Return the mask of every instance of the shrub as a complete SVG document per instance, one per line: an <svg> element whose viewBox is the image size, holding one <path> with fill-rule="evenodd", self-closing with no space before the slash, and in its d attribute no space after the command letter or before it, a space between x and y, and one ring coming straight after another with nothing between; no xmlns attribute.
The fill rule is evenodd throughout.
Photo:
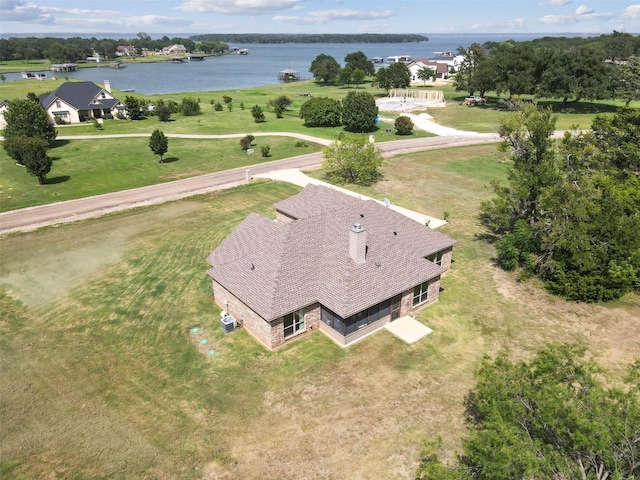
<svg viewBox="0 0 640 480"><path fill-rule="evenodd" d="M217 111L221 111L223 110L223 106L220 102L216 102L214 105L214 110Z"/></svg>
<svg viewBox="0 0 640 480"><path fill-rule="evenodd" d="M251 148L253 140L254 140L254 136L250 134L248 134L241 138L239 142L242 149L245 150Z"/></svg>
<svg viewBox="0 0 640 480"><path fill-rule="evenodd" d="M225 104L229 104L232 103L232 97L231 97L227 95L223 95L223 100Z"/></svg>
<svg viewBox="0 0 640 480"><path fill-rule="evenodd" d="M265 122L265 116L262 109L259 105L254 105L256 106L252 107L251 112L255 122L258 123Z"/></svg>
<svg viewBox="0 0 640 480"><path fill-rule="evenodd" d="M265 145L261 146L261 156L264 158L266 158L270 156L270 145L266 144L268 145Z"/></svg>
<svg viewBox="0 0 640 480"><path fill-rule="evenodd" d="M169 106L165 104L156 105L155 112L158 117L159 121L164 122L166 122L170 120L171 114L171 110Z"/></svg>
<svg viewBox="0 0 640 480"><path fill-rule="evenodd" d="M196 116L200 114L200 106L198 102L194 99L185 97L182 101L180 108L180 112L181 112L183 116Z"/></svg>
<svg viewBox="0 0 640 480"><path fill-rule="evenodd" d="M308 147L308 145L305 141L301 140L297 140L294 144L295 147L300 148L304 148Z"/></svg>
<svg viewBox="0 0 640 480"><path fill-rule="evenodd" d="M268 104L269 107L273 107L275 112L275 108L278 107L283 111L284 111L288 108L287 107L291 105L292 101L290 98L285 95L283 95L269 101Z"/></svg>
<svg viewBox="0 0 640 480"><path fill-rule="evenodd" d="M276 105L274 107L274 112L277 118L283 118L283 110L280 106Z"/></svg>
<svg viewBox="0 0 640 480"><path fill-rule="evenodd" d="M300 116L304 121L305 126L310 127L332 127L341 125L342 121L342 104L337 100L325 97L315 97L306 101L302 106L300 110Z"/></svg>
<svg viewBox="0 0 640 480"><path fill-rule="evenodd" d="M394 125L396 132L396 134L401 135L411 135L413 131L414 125L412 121L409 117L404 116L400 116L395 119Z"/></svg>

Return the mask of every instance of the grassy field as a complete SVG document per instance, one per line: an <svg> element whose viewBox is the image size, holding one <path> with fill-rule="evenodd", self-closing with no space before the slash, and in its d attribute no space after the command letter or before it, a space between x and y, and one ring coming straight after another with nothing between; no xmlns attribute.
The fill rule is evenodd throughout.
<svg viewBox="0 0 640 480"><path fill-rule="evenodd" d="M490 194L485 186L492 177L504 178L508 162L489 145L397 156L384 168L385 180L361 192L436 216L448 210L450 224L441 230L457 240L452 268L443 279L440 302L419 312L417 318L434 329L434 334L409 347L384 330L343 351L318 331L276 352L268 352L242 330L224 336L218 324L219 310L211 300L204 258L251 210L273 217L272 204L297 192L299 188L278 182L260 182L213 194L28 233L1 237L0 293L0 426L0 477L10 479L45 478L190 479L412 479L423 439L437 435L443 436L445 458L454 455L464 434L462 400L473 384L473 373L483 355L505 350L515 359L527 357L547 341L584 342L604 367L609 382L616 383L624 373L625 365L640 355L640 297L631 295L608 305L574 304L549 296L534 282L522 283L493 265L493 247L484 241L477 216L479 202Z"/></svg>
<svg viewBox="0 0 640 480"><path fill-rule="evenodd" d="M46 185L38 187L36 179L20 168L0 148L0 168L2 175L0 182L0 211L7 210L141 186L247 164L251 161L261 161L259 155L247 157L237 145L237 140L170 140L168 162L159 166L154 161L145 139L93 140L60 140L50 154L55 160ZM167 134L209 134L289 132L302 133L326 139L334 139L343 128L306 128L298 116L299 107L309 98L300 94L341 98L353 89L319 85L310 80L235 91L215 92L179 93L149 97L153 102L161 99L179 102L185 97L198 99L203 115L193 117L173 116L171 121L162 123L154 116L138 122L106 120L101 130L96 130L92 124L57 127L60 136L128 134L132 133L149 134L156 128ZM470 107L459 104L464 96L449 84L425 88L442 89L448 102L446 107L428 110L437 123L461 129L482 132L496 132L500 120L508 113L494 96L487 106ZM558 112L557 129L588 128L597 113L612 113L619 104L614 103L582 101L570 111ZM49 79L38 82L9 82L2 85L2 97L9 98L24 96L30 91L39 94L55 89L65 79ZM266 111L267 122L255 123L250 112L250 106L261 105L266 109L267 102L281 95L287 95L293 103L280 120L272 112ZM305 153L320 147L311 143L307 149L294 148L295 139L271 137L255 143L271 145L272 160ZM385 131L393 126L390 122L380 121L374 134L377 142L406 138ZM232 110L214 111L211 101L221 101L224 94L232 97ZM382 97L382 91L367 84L360 88ZM432 134L415 129L412 137L424 137ZM393 119L398 114L383 112L382 117ZM557 110L557 103L541 103ZM129 94L115 91L122 99Z"/></svg>
<svg viewBox="0 0 640 480"><path fill-rule="evenodd" d="M306 141L303 146L296 146L297 139L288 137L256 137L253 147L256 153L250 156L239 146L239 139L198 140L169 138L169 151L164 157L164 163L159 163L159 157L151 152L148 138L141 138L59 141L49 154L54 160L52 170L45 185L39 185L35 177L29 175L24 168L16 166L4 150L0 148L0 211L50 203L171 181L183 178L320 151L321 145ZM262 158L260 148L265 145L270 145L270 157Z"/></svg>

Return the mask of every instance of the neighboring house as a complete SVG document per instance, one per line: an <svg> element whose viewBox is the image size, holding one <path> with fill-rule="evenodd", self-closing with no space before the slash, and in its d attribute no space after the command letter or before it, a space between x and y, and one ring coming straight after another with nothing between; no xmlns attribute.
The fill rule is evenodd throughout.
<svg viewBox="0 0 640 480"><path fill-rule="evenodd" d="M123 56L128 56L135 57L136 55L136 51L134 46L132 45L118 45L116 48L116 56L122 57Z"/></svg>
<svg viewBox="0 0 640 480"><path fill-rule="evenodd" d="M91 82L66 82L49 94L40 97L40 102L54 122L58 119L66 123L78 123L93 119L114 116L119 113L126 114L126 106L111 93L109 82L105 80L105 87L103 88Z"/></svg>
<svg viewBox="0 0 640 480"><path fill-rule="evenodd" d="M0 103L0 129L4 129L6 126L6 121L4 115L8 108L10 101L6 99L1 102Z"/></svg>
<svg viewBox="0 0 640 480"><path fill-rule="evenodd" d="M308 185L298 194L276 204L276 221L251 213L207 258L215 302L271 350L318 328L340 345L346 346L382 328L387 323L438 300L441 275L450 267L454 240L373 200L364 201L327 187Z"/></svg>
<svg viewBox="0 0 640 480"><path fill-rule="evenodd" d="M448 51L446 52L434 52L434 57L431 61L447 65L449 73L452 70L457 73L464 60L464 55L459 54L455 54L452 52Z"/></svg>
<svg viewBox="0 0 640 480"><path fill-rule="evenodd" d="M187 53L187 49L183 46L185 45L177 44L173 44L173 45L165 47L162 50L162 54L170 55L181 54L185 54Z"/></svg>
<svg viewBox="0 0 640 480"><path fill-rule="evenodd" d="M418 76L418 71L425 67L429 68L436 73L436 79L446 79L449 75L449 69L447 65L443 63L437 63L433 61L425 59L421 59L410 62L407 67L411 73L411 85L422 85L425 83ZM431 82L433 80L427 80L427 83Z"/></svg>

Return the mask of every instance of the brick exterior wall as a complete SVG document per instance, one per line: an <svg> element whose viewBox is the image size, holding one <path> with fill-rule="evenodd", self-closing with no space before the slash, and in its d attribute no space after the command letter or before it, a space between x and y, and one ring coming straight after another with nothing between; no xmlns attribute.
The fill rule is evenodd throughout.
<svg viewBox="0 0 640 480"><path fill-rule="evenodd" d="M305 322L305 330L285 340L284 333L283 317L279 318L270 323L256 313L250 308L217 282L213 281L213 288L214 300L219 307L235 318L251 334L269 349L274 349L317 329L319 326L321 315L320 304L315 304L304 308Z"/></svg>
<svg viewBox="0 0 640 480"><path fill-rule="evenodd" d="M381 328L390 320L390 316L362 329L355 334L350 335L347 343L343 337L332 329L321 322L321 306L317 303L304 308L305 322L305 330L285 340L283 318L279 318L270 323L265 320L218 283L213 280L213 287L214 299L217 305L238 320L247 331L264 345L271 350L302 337L318 329L322 331L342 346L349 345ZM440 287L440 278L438 277L429 284L428 301L415 307L413 305L413 288L402 293L400 312L400 316L405 316L437 301Z"/></svg>
<svg viewBox="0 0 640 480"><path fill-rule="evenodd" d="M452 259L452 247L448 249L443 251L441 265L445 270L447 270L451 267Z"/></svg>

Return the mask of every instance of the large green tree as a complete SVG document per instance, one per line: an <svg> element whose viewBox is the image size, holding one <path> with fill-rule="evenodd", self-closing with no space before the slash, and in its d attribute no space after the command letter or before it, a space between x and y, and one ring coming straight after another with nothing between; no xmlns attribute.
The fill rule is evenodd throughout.
<svg viewBox="0 0 640 480"><path fill-rule="evenodd" d="M47 154L49 146L48 143L40 138L32 137L23 137L25 140L22 147L21 157L22 163L26 168L29 174L36 177L41 185L45 183L47 174L50 172L52 165L52 160Z"/></svg>
<svg viewBox="0 0 640 480"><path fill-rule="evenodd" d="M491 53L491 62L496 93L500 94L506 91L510 96L515 96L533 93L537 84L538 74L537 65L535 60L536 50L533 44L529 42L514 42L510 41L499 44Z"/></svg>
<svg viewBox="0 0 640 480"><path fill-rule="evenodd" d="M571 46L567 48L544 49L540 51L538 60L540 71L535 91L539 97L561 98L565 108L570 99L574 103L582 99L594 100L610 97L613 87L611 81L613 74L612 67L605 63L605 55L601 48L588 46L580 47Z"/></svg>
<svg viewBox="0 0 640 480"><path fill-rule="evenodd" d="M53 123L45 110L39 103L28 98L12 100L9 104L4 116L6 123L4 134L5 139L20 136L34 137L39 138L48 143L52 142L57 137L57 132Z"/></svg>
<svg viewBox="0 0 640 480"><path fill-rule="evenodd" d="M589 480L636 479L640 474L640 360L631 366L624 388L613 388L603 382L600 369L594 361L585 359L585 347L569 345L548 345L531 360L514 363L503 353L492 359L485 359L476 375L476 388L465 398L466 420L471 435L464 443L464 452L454 465L447 466L440 462L435 451L439 445L433 441L425 452L416 476L420 479L438 480L447 479L501 480L510 479L585 479Z"/></svg>
<svg viewBox="0 0 640 480"><path fill-rule="evenodd" d="M305 126L312 127L334 127L342 124L342 106L341 101L326 97L313 97L306 101L300 108L300 116L304 121Z"/></svg>
<svg viewBox="0 0 640 480"><path fill-rule="evenodd" d="M343 101L342 120L346 130L353 132L367 132L373 130L379 111L374 98L371 94L361 91L350 91Z"/></svg>
<svg viewBox="0 0 640 480"><path fill-rule="evenodd" d="M616 86L616 96L622 98L625 102L625 106L629 106L630 102L636 100L640 100L640 56L630 56L625 63L617 67Z"/></svg>
<svg viewBox="0 0 640 480"><path fill-rule="evenodd" d="M325 84L333 82L338 76L340 69L340 65L332 56L321 53L312 62L309 70L313 75L316 80L321 81Z"/></svg>
<svg viewBox="0 0 640 480"><path fill-rule="evenodd" d="M383 165L384 161L381 150L372 143L366 143L360 138L353 136L346 136L329 145L324 151L324 161L323 166L326 170L328 178L339 183L351 183L359 185L370 185L380 178L379 168Z"/></svg>
<svg viewBox="0 0 640 480"><path fill-rule="evenodd" d="M344 59L345 63L345 66L351 67L353 70L358 69L362 70L366 75L375 75L375 69L373 64L362 51L358 51L347 54Z"/></svg>
<svg viewBox="0 0 640 480"><path fill-rule="evenodd" d="M456 90L466 92L472 97L477 91L483 98L486 92L495 88L495 76L491 57L486 54L482 45L475 43L468 48L459 50L459 52L464 54L463 60L454 78L454 86Z"/></svg>
<svg viewBox="0 0 640 480"><path fill-rule="evenodd" d="M504 139L502 146L510 152L513 163L506 184L493 183L495 198L482 203L481 208L484 223L500 238L496 243L499 263L508 270L521 266L523 275L538 275L551 291L571 300L586 301L605 301L617 298L632 290L640 291L640 210L640 151L640 112L636 109L624 109L611 117L597 117L592 126L592 132L567 134L561 144L554 144L550 138L555 122L548 110L539 110L532 104L519 106L519 110L501 125L500 132Z"/></svg>

